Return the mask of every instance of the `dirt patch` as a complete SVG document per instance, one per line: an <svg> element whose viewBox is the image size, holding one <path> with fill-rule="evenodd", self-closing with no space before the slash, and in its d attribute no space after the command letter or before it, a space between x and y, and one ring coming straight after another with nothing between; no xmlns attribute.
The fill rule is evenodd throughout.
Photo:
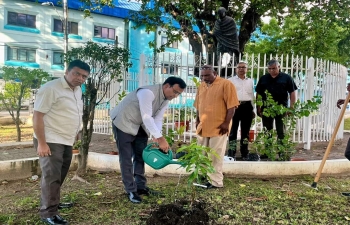
<svg viewBox="0 0 350 225"><path fill-rule="evenodd" d="M209 217L204 208L205 203L201 202L197 202L190 206L190 202L186 200L183 200L176 203L171 204L161 205L155 210L151 213L151 216L147 219L146 224L149 225L173 225L177 224L186 225L205 225L209 224Z"/></svg>
<svg viewBox="0 0 350 225"><path fill-rule="evenodd" d="M296 148L297 150L295 154L294 154L292 158L302 158L306 160L322 160L323 157L329 143L329 141L325 141L321 142L312 142L311 145L311 149L309 150L304 150L303 148L303 144L298 144ZM350 133L346 132L344 132L343 137L343 139L335 141L331 149L331 151L328 157L328 159L345 159L344 154L347 144L348 141L350 137Z"/></svg>

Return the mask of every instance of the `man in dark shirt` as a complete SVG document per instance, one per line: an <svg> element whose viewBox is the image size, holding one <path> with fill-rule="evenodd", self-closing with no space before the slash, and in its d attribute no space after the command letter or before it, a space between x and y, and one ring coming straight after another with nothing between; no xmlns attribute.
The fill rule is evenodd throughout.
<svg viewBox="0 0 350 225"><path fill-rule="evenodd" d="M256 87L256 98L258 99L258 95L262 96L262 100L265 101L266 97L265 91L267 90L271 95L274 101L283 106L288 107L288 96L290 99L290 108L292 108L296 100L296 93L297 87L292 77L286 73L280 72L280 66L278 60L270 60L268 63L268 74L266 74L260 78ZM261 117L263 125L267 130L273 130L273 122L275 119L275 122L278 139L284 139L284 125L282 120L285 115L277 115L274 117L267 117L262 115L264 107L257 106L257 115Z"/></svg>

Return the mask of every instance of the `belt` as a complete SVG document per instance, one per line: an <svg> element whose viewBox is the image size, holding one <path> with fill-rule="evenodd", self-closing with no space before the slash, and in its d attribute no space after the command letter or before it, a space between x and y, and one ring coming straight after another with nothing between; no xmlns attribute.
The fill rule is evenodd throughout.
<svg viewBox="0 0 350 225"><path fill-rule="evenodd" d="M251 101L239 101L240 104L243 105L241 104L251 103Z"/></svg>

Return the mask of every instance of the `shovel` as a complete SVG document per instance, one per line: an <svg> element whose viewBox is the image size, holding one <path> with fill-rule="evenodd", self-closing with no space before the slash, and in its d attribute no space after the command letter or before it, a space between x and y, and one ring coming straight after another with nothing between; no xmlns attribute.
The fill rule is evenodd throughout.
<svg viewBox="0 0 350 225"><path fill-rule="evenodd" d="M171 150L169 149L168 153L166 153L162 152L159 148L154 148L154 146L158 144L156 143L149 143L143 151L142 156L145 163L151 167L156 170L161 169L170 164L177 164L182 165L182 163L177 161L173 161L173 154Z"/></svg>

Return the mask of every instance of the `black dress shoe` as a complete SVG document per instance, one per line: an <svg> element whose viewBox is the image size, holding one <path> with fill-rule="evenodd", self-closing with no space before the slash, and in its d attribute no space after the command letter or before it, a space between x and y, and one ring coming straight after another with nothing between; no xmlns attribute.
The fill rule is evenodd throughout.
<svg viewBox="0 0 350 225"><path fill-rule="evenodd" d="M149 196L149 195L158 196L164 196L164 194L163 193L152 189L148 187L147 187L143 189L137 189L137 193L140 195L144 195Z"/></svg>
<svg viewBox="0 0 350 225"><path fill-rule="evenodd" d="M66 202L68 203L59 203L58 208L59 209L67 209L73 207L74 204L70 202Z"/></svg>
<svg viewBox="0 0 350 225"><path fill-rule="evenodd" d="M130 192L128 193L127 194L127 195L129 199L132 203L134 203L138 204L142 202L142 200L138 193L136 192Z"/></svg>
<svg viewBox="0 0 350 225"><path fill-rule="evenodd" d="M67 225L69 224L65 219L58 215L56 215L50 218L46 218L41 220L46 224L53 225Z"/></svg>

